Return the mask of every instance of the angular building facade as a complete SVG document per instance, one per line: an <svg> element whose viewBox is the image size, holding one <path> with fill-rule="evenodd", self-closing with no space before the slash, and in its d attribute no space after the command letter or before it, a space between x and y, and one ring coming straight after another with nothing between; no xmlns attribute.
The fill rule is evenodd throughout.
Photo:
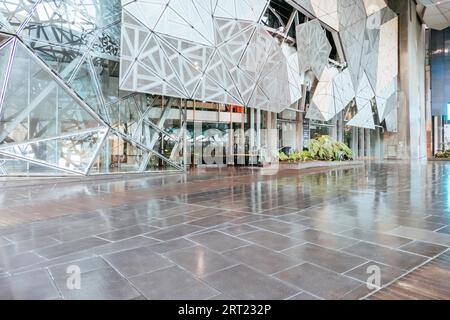
<svg viewBox="0 0 450 320"><path fill-rule="evenodd" d="M316 134L327 134L350 145L358 158L382 158L386 156L383 140L386 134L397 135L399 102L399 19L384 0L242 0L238 1L222 0L60 0L0 0L0 175L86 175L172 171L184 171L189 164L203 165L202 152L210 147L224 149L225 164L238 164L235 154L256 155L259 162L273 162L278 149L285 147L301 151ZM274 140L268 132L277 132Z"/></svg>

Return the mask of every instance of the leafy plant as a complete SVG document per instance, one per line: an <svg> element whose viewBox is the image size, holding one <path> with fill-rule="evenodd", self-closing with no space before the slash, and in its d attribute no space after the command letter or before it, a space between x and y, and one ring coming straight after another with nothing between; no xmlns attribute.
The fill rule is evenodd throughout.
<svg viewBox="0 0 450 320"><path fill-rule="evenodd" d="M285 161L289 160L289 157L283 152L279 152L278 155L279 160L281 161Z"/></svg>
<svg viewBox="0 0 450 320"><path fill-rule="evenodd" d="M291 152L289 155L289 162L297 162L299 160L298 155L296 152Z"/></svg>
<svg viewBox="0 0 450 320"><path fill-rule="evenodd" d="M310 140L309 145L309 150L300 152L292 152L288 155L282 152L279 152L278 157L280 161L286 161L293 162L318 160L321 161L342 161L351 160L353 156L351 149L344 143L333 140L330 136L322 136L318 138Z"/></svg>
<svg viewBox="0 0 450 320"><path fill-rule="evenodd" d="M450 159L450 148L449 150L441 151L440 151L435 154L435 158L438 159Z"/></svg>
<svg viewBox="0 0 450 320"><path fill-rule="evenodd" d="M312 158L316 160L327 161L341 161L348 160L352 159L353 155L351 150L348 146L341 142L335 141L329 136L322 136L319 138L310 140L309 147L309 151Z"/></svg>
<svg viewBox="0 0 450 320"><path fill-rule="evenodd" d="M313 160L314 160L314 159L311 154L310 151L304 151L300 153L299 154L299 160L305 162L303 161Z"/></svg>

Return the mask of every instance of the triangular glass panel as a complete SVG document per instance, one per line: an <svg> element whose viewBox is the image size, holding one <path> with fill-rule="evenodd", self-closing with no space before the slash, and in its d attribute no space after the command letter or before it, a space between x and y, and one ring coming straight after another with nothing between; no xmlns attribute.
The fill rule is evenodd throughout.
<svg viewBox="0 0 450 320"><path fill-rule="evenodd" d="M24 38L24 41L28 46L32 48L35 54L39 57L52 69L62 78L66 80L70 78L83 57L83 52L78 51L73 49L66 46L61 46L39 41Z"/></svg>
<svg viewBox="0 0 450 320"><path fill-rule="evenodd" d="M10 61L11 52L13 47L13 41L9 42L9 43L4 45L0 50L0 71L1 69L0 78L0 112L1 114L2 106L2 100L1 100L3 88L4 84L5 84L7 72L6 72L8 65Z"/></svg>
<svg viewBox="0 0 450 320"><path fill-rule="evenodd" d="M136 103L133 95L131 97L113 104L109 106L110 121L110 125L115 129L121 132L126 135L131 137L136 130L139 125L142 116Z"/></svg>
<svg viewBox="0 0 450 320"><path fill-rule="evenodd" d="M105 104L111 103L117 101L122 95L119 89L119 73L120 65L119 61L115 60L98 57L93 57L92 61L93 63L93 69L96 75L95 79L98 81L98 87L102 94Z"/></svg>
<svg viewBox="0 0 450 320"><path fill-rule="evenodd" d="M98 83L92 71L91 66L90 56L88 55L85 60L81 65L73 78L70 82L71 86L80 97L97 113L106 117L106 113L104 109L102 96L99 87Z"/></svg>
<svg viewBox="0 0 450 320"><path fill-rule="evenodd" d="M0 176L4 175L13 176L24 176L22 175L31 176L54 176L71 175L76 173L72 173L53 167L47 166L33 162L23 160L12 157L5 156L0 153Z"/></svg>
<svg viewBox="0 0 450 320"><path fill-rule="evenodd" d="M102 124L93 114L85 110L53 77L50 73L39 65L28 50L18 43L3 105L3 110L0 120L0 142L7 143L20 143L34 139L47 139L69 133L75 134L79 131L98 127Z"/></svg>
<svg viewBox="0 0 450 320"><path fill-rule="evenodd" d="M7 30L14 32L18 30L19 28L30 15L33 8L37 0L27 1L13 1L9 0L7 1L2 1L0 8L0 16L4 17L0 20L0 25L2 24L2 20Z"/></svg>
<svg viewBox="0 0 450 320"><path fill-rule="evenodd" d="M106 174L117 173L138 172L142 171L143 162L146 160L148 152L142 148L138 147L136 143L129 141L114 133L111 133L105 140L90 170L89 174Z"/></svg>
<svg viewBox="0 0 450 320"><path fill-rule="evenodd" d="M181 171L180 168L175 167L174 165L170 163L165 160L164 159L152 154L149 159L145 169L146 172L150 172L171 171Z"/></svg>
<svg viewBox="0 0 450 320"><path fill-rule="evenodd" d="M60 169L74 172L85 173L89 166L106 133L106 129L103 130L83 133L72 136L63 136L59 138L50 140L44 140L4 147L0 148L0 152L17 156L25 160L27 159L60 168Z"/></svg>

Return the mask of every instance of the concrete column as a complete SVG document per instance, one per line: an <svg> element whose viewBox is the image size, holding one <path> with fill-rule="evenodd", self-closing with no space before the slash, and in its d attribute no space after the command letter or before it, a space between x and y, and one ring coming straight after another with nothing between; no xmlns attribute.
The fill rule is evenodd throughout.
<svg viewBox="0 0 450 320"><path fill-rule="evenodd" d="M417 15L415 0L389 0L389 5L399 16L399 94L398 117L398 132L394 134L390 133L386 133L385 137L385 148L387 156L393 156L394 150L396 159L421 159L426 158L427 148L426 113L425 88L425 57L426 47L425 30Z"/></svg>
<svg viewBox="0 0 450 320"><path fill-rule="evenodd" d="M371 158L375 155L372 154L371 145L371 133L369 129L365 129L364 131L365 141L365 153L366 157L370 159Z"/></svg>
<svg viewBox="0 0 450 320"><path fill-rule="evenodd" d="M358 137L359 136L359 156L362 160L365 156L365 129L361 128L357 130L359 131Z"/></svg>

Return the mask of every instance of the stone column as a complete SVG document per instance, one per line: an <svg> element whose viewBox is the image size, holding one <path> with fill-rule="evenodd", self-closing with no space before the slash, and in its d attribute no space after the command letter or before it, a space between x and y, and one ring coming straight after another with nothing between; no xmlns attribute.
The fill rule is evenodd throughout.
<svg viewBox="0 0 450 320"><path fill-rule="evenodd" d="M425 88L425 59L426 47L425 30L417 14L415 0L389 0L389 5L399 16L399 80L398 133L386 133L384 139L384 146L387 156L392 156L395 149L395 158L400 159L421 159L426 158L427 150L426 113Z"/></svg>

